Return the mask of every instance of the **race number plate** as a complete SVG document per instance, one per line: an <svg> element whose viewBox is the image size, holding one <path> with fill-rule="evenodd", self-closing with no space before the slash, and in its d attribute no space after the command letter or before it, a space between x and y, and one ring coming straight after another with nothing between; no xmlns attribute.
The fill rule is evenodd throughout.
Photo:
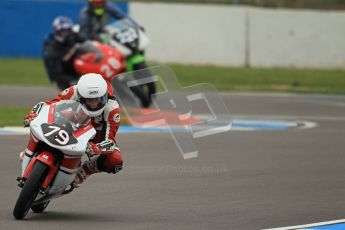
<svg viewBox="0 0 345 230"><path fill-rule="evenodd" d="M51 144L59 146L64 146L68 145L75 144L78 142L76 138L63 127L53 124L46 124L46 123L41 125L42 131L45 137Z"/></svg>

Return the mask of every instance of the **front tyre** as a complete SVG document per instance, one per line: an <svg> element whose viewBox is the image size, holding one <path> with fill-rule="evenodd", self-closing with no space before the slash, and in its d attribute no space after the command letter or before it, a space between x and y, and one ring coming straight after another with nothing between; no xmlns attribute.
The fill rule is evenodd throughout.
<svg viewBox="0 0 345 230"><path fill-rule="evenodd" d="M23 219L27 214L34 201L38 194L41 185L46 176L49 167L41 162L37 161L34 166L20 193L20 194L14 208L13 213L14 217L17 219Z"/></svg>

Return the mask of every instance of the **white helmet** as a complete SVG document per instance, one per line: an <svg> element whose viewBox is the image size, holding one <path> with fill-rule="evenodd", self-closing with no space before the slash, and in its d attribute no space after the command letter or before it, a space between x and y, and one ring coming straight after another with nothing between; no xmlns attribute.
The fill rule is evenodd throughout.
<svg viewBox="0 0 345 230"><path fill-rule="evenodd" d="M81 103L83 111L91 117L95 117L100 115L103 111L107 102L108 97L107 88L107 84L106 82L100 74L90 73L89 73L80 77L80 78L77 84L78 100ZM93 98L98 98L99 100L98 104L96 108L92 108L87 102L87 99L95 99Z"/></svg>

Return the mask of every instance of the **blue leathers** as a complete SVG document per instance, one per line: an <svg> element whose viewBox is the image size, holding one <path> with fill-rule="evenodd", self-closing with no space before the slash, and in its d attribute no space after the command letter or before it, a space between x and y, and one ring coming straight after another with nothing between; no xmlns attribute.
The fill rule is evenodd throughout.
<svg viewBox="0 0 345 230"><path fill-rule="evenodd" d="M79 79L79 75L75 71L73 65L73 58L66 58L66 56L74 45L79 42L84 41L76 34L71 34L64 42L60 42L55 39L54 33L50 33L44 41L43 46L43 58L45 67L50 81L55 82L60 90L67 88L70 86L71 81L76 81Z"/></svg>

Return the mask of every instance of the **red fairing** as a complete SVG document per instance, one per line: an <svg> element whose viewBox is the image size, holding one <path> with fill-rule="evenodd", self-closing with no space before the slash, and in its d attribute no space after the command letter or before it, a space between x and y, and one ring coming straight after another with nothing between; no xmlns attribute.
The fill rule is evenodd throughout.
<svg viewBox="0 0 345 230"><path fill-rule="evenodd" d="M101 60L97 60L97 53L89 53L83 54L77 57L74 61L74 70L81 75L88 73L96 73L101 74L106 81L110 82L113 77L118 74L125 70L125 57L120 51L113 47L95 41L91 43L102 53L103 57Z"/></svg>
<svg viewBox="0 0 345 230"><path fill-rule="evenodd" d="M76 157L68 157L65 153L65 156L62 161L61 164L61 166L71 170L75 169L80 166L81 162L81 158L80 157L74 158Z"/></svg>
<svg viewBox="0 0 345 230"><path fill-rule="evenodd" d="M46 151L39 153L37 157L36 156L37 160L38 160L47 165L51 167L55 166L55 158L53 154L47 151Z"/></svg>
<svg viewBox="0 0 345 230"><path fill-rule="evenodd" d="M51 124L54 122L54 115L55 109L55 105L51 105L49 109L48 118L48 123Z"/></svg>
<svg viewBox="0 0 345 230"><path fill-rule="evenodd" d="M32 133L30 133L30 137L27 145L27 149L32 152L34 152L38 144L38 142L37 138L34 137Z"/></svg>
<svg viewBox="0 0 345 230"><path fill-rule="evenodd" d="M77 138L84 134L93 128L92 124L90 122L90 124L83 128L75 131L74 130L73 135L76 139Z"/></svg>

